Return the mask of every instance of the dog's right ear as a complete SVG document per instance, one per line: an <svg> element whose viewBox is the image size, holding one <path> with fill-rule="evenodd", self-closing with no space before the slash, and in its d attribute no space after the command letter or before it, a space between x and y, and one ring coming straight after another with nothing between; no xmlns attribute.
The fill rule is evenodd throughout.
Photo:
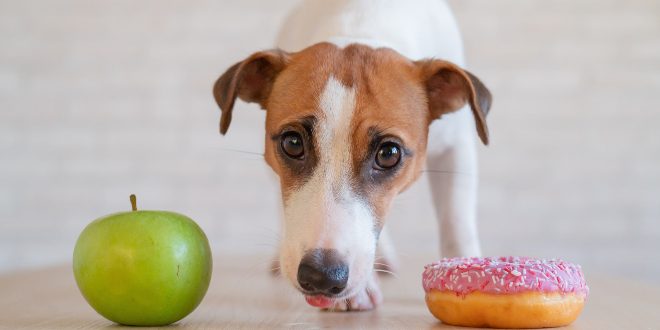
<svg viewBox="0 0 660 330"><path fill-rule="evenodd" d="M220 133L224 135L227 131L231 121L233 108L236 98L238 97L247 102L259 103L264 110L277 75L284 69L289 61L289 54L280 50L270 50L255 53L244 60L235 64L219 77L215 83L213 89L214 98L216 102L221 109L222 113L220 121Z"/></svg>

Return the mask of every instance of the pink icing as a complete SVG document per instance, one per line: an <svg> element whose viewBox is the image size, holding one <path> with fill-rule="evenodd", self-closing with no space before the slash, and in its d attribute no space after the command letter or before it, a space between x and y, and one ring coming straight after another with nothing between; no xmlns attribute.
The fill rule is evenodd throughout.
<svg viewBox="0 0 660 330"><path fill-rule="evenodd" d="M557 259L548 260L523 257L506 257L460 258L445 258L437 262L425 266L422 280L424 289L427 293L432 290L453 292L460 296L464 296L475 291L494 294L506 294L533 291L548 293L553 292L581 294L586 297L589 291L580 266Z"/></svg>

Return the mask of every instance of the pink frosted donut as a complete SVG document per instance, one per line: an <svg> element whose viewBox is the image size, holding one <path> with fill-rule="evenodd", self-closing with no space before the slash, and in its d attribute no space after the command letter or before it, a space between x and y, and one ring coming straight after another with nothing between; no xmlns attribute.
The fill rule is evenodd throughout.
<svg viewBox="0 0 660 330"><path fill-rule="evenodd" d="M561 326L569 324L575 320L581 311L589 291L580 266L557 259L547 260L522 257L499 257L497 258L446 258L426 266L423 275L423 286L426 293L426 302L432 314L445 323L462 326L508 328L535 328Z"/></svg>

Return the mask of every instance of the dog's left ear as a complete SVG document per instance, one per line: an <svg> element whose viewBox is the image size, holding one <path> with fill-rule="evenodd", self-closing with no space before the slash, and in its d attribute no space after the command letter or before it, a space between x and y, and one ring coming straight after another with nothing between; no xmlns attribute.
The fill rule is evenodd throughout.
<svg viewBox="0 0 660 330"><path fill-rule="evenodd" d="M432 119L440 118L444 114L456 111L463 107L467 102L470 106L474 115L478 134L482 142L487 146L489 142L489 135L486 120L492 101L492 97L489 91L476 76L452 63L441 60L426 60L415 62L421 69L422 78L425 85L428 97L430 114Z"/></svg>
<svg viewBox="0 0 660 330"><path fill-rule="evenodd" d="M274 83L277 76L285 67L289 60L289 54L280 50L270 50L255 53L244 60L235 64L219 77L215 83L213 89L213 94L216 102L222 111L220 123L220 133L224 135L227 131L231 121L234 104L237 97L247 102L259 103L262 108L266 109L266 104Z"/></svg>

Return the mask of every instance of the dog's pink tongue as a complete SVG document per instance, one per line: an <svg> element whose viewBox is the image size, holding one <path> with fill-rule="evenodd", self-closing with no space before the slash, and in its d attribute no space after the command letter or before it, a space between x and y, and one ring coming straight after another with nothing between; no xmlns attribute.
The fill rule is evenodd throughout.
<svg viewBox="0 0 660 330"><path fill-rule="evenodd" d="M305 298L308 304L315 307L322 308L329 308L333 303L331 299L326 297L322 295L318 295L316 296L305 296Z"/></svg>

